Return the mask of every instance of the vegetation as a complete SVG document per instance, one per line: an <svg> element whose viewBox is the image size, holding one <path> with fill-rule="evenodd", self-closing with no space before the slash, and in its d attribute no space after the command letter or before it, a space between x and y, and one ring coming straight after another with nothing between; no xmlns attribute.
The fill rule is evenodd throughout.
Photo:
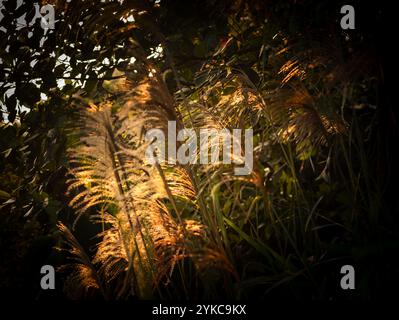
<svg viewBox="0 0 399 320"><path fill-rule="evenodd" d="M40 266L48 263L58 267L56 296L74 299L199 299L204 298L261 299L285 297L299 299L366 299L380 297L399 282L395 258L399 248L397 206L391 203L391 177L396 170L388 143L396 138L396 123L391 110L390 93L385 84L384 45L379 39L385 12L378 6L357 5L357 30L342 30L339 23L341 3L310 1L66 1L42 1L56 7L55 30L44 30L38 20L31 26L18 26L17 18L25 14L28 21L35 15L34 4L3 1L1 28L0 84L3 119L0 124L0 165L1 253L0 286L5 289L24 290L23 295L39 298L53 294L39 290ZM234 176L232 165L148 165L143 154L147 146L142 135L151 128L166 128L169 120L177 121L179 128L254 129L254 168L249 176ZM357 291L346 292L339 287L340 267L346 264L355 265Z"/></svg>

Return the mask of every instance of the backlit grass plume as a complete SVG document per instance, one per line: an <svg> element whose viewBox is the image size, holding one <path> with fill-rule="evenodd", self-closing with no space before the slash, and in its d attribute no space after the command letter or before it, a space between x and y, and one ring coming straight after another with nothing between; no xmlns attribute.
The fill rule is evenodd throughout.
<svg viewBox="0 0 399 320"><path fill-rule="evenodd" d="M124 100L114 103L106 101L97 106L92 103L82 107L80 122L77 127L79 131L79 140L70 150L71 177L68 192L72 197L70 204L78 214L75 223L80 215L101 210L101 215L93 214L93 220L105 226L94 259L89 263L97 266L107 294L115 298L125 297L131 294L141 297L150 297L160 283L168 279L180 262L187 258L200 262L196 266L199 272L208 264L233 270L228 263L218 263L222 255L212 248L205 226L199 221L188 217L195 215L197 208L196 192L188 172L182 167L169 167L165 164L152 166L146 164L144 154L148 143L143 140L143 132L149 128L166 128L168 120L174 117L174 110L170 105L173 101L156 82L148 80L131 89L131 93L125 92ZM75 273L84 278L83 268L76 268ZM66 231L64 225L61 230Z"/></svg>

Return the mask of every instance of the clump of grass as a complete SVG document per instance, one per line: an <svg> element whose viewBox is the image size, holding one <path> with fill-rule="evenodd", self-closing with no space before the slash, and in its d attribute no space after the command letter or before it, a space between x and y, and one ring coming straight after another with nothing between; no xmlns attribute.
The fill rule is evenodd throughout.
<svg viewBox="0 0 399 320"><path fill-rule="evenodd" d="M256 62L252 71L257 73L258 82L243 68L217 63L217 58L204 64L195 77L206 79L199 85L178 93L172 97L156 70L152 78L145 76L138 82L119 80L115 86L110 82L107 89L120 94L118 99L105 98L100 104L81 105L81 121L77 128L79 141L70 151L71 176L70 185L71 205L79 215L94 212L94 221L104 225L94 258L85 257L75 269L74 284L99 290L108 298L125 298L129 296L166 298L192 296L210 297L225 295L235 298L249 297L254 292L263 296L287 287L294 297L302 289L318 298L325 294L318 271L335 259L343 259L344 255L332 255L336 233L343 239L352 238L360 213L369 213L367 223L377 223L378 198L369 170L366 152L356 115L345 115L357 97L348 95L350 83L346 81L342 90L331 90L331 77L336 79L340 73L331 69L322 55L293 54L283 36L271 53L272 67L267 73ZM167 129L167 120L176 120L179 126L199 130L203 128L229 129L234 128L252 128L254 132L254 170L249 176L235 177L232 165L210 164L206 166L159 164L152 167L145 163L143 133L150 128ZM82 251L75 239L71 243L71 254ZM64 225L60 231L72 238ZM157 69L146 61L148 71ZM90 273L92 281L82 281ZM354 159L359 160L360 166L354 165ZM364 187L367 193L359 193ZM95 212L100 207L102 214Z"/></svg>

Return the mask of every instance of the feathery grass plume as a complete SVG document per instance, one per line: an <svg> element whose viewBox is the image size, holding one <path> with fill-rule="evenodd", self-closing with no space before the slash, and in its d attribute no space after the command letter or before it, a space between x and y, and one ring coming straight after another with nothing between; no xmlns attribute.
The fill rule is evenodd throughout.
<svg viewBox="0 0 399 320"><path fill-rule="evenodd" d="M93 262L99 266L99 270L108 288L113 288L112 295L118 298L133 294L143 297L149 297L160 282L171 274L180 261L189 257L204 255L201 261L207 261L214 265L218 254L206 255L212 246L207 239L206 228L201 222L181 216L195 214L198 209L195 189L190 176L184 167L165 164L153 166L146 164L144 155L149 142L143 141L143 134L150 128L158 128L166 130L168 120L176 119L173 101L163 85L159 85L155 79L145 79L134 86L131 82L127 82L132 90L126 91L126 84L117 83L116 91L123 89L123 98L112 103L106 101L98 105L91 104L89 108L82 110L80 127L80 142L69 150L72 176L68 190L73 196L70 204L80 215L102 205L104 213L94 219L108 227L103 231ZM227 265L219 262L220 267Z"/></svg>
<svg viewBox="0 0 399 320"><path fill-rule="evenodd" d="M199 97L196 103L191 102L190 106L190 110L195 120L193 126L199 128L244 128L249 125L255 125L258 119L261 115L260 111L263 107L258 93L255 88L248 83L249 79L242 70L234 68L225 78L217 78L210 80L207 86L201 87L191 94ZM190 125L188 117L186 115L186 125Z"/></svg>
<svg viewBox="0 0 399 320"><path fill-rule="evenodd" d="M338 135L345 134L346 130L346 126L337 112L331 112L329 107L322 105L325 100L318 97L312 97L306 88L293 88L278 89L267 97L269 107L272 111L271 114L279 128L276 133L283 143L291 141L295 143L298 156L300 156L319 146L325 146L333 135Z"/></svg>
<svg viewBox="0 0 399 320"><path fill-rule="evenodd" d="M283 142L291 141L296 144L297 153L300 157L321 145L326 145L333 136L345 134L347 130L347 125L339 113L336 102L341 98L338 93L330 89L329 81L336 63L333 55L329 54L317 47L307 50L286 45L274 55L274 65L282 65L276 72L280 77L280 84L276 84L274 89L268 92L265 96L272 120L279 128L277 133ZM287 38L285 43L289 42Z"/></svg>
<svg viewBox="0 0 399 320"><path fill-rule="evenodd" d="M274 56L274 82L263 78L257 83L238 67L205 63L203 68L196 76L202 83L190 92L189 112L181 105L183 123L197 131L202 128L214 128L220 130L226 128L253 128L255 133L254 142L255 151L254 168L251 176L242 178L232 177L231 165L221 166L218 162L204 166L193 167L199 183L199 195L206 199L201 204L201 214L220 250L225 250L230 261L234 261L235 255L232 251L232 237L226 234L236 232L258 252L270 258L271 269L281 269L287 262L283 262L284 252L288 245L297 254L297 258L305 265L296 241L297 237L303 236L300 226L302 218L297 206L309 206L299 181L295 157L304 160L308 159L314 150L326 146L334 137L346 133L345 124L335 108L337 99L334 92L319 92L310 86L313 80L313 70L325 68L325 59L316 59L306 53L296 57L289 57L291 48L287 48ZM253 238L262 238L257 230L260 226L266 230L268 235L257 243ZM219 139L211 140L211 146L220 144ZM328 70L324 70L320 75L321 79ZM229 219L229 225L225 224L225 219ZM294 199L290 208L290 198ZM291 146L296 147L293 153Z"/></svg>
<svg viewBox="0 0 399 320"><path fill-rule="evenodd" d="M143 194L143 184L149 181L147 172L143 166L141 154L142 149L136 145L126 153L126 146L122 149L117 129L119 125L116 118L112 113L112 104L105 103L94 110L85 111L83 133L81 140L81 145L71 150L71 162L77 166L70 170L74 177L71 179L70 190L83 187L71 201L71 205L75 207L79 213L84 213L88 209L98 204L109 204L117 208L118 212L116 216L118 220L119 232L118 244L123 243L126 257L129 263L128 273L133 277L140 294L148 291L145 284L153 274L150 264L151 254L150 249L145 243L145 232L142 228L141 218L137 211L138 203L143 199L148 198L148 192ZM157 189L152 188L152 194ZM106 237L107 242L111 240ZM100 246L100 250L105 248Z"/></svg>
<svg viewBox="0 0 399 320"><path fill-rule="evenodd" d="M94 265L88 255L70 230L62 223L58 223L58 227L63 239L63 246L57 249L62 251L66 251L73 263L60 267L61 271L70 271L64 285L64 289L69 297L73 299L78 299L87 298L96 291L98 291L102 294L104 298L108 298L102 284L101 280Z"/></svg>

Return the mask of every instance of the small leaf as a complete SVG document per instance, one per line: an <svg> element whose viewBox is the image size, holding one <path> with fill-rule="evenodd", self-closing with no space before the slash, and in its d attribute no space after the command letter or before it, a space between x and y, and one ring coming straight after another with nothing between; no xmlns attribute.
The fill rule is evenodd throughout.
<svg viewBox="0 0 399 320"><path fill-rule="evenodd" d="M12 152L12 148L10 148L6 150L3 152L5 158L7 158L10 154Z"/></svg>
<svg viewBox="0 0 399 320"><path fill-rule="evenodd" d="M30 216L34 208L34 206L32 206L24 215L25 218L29 216L29 214Z"/></svg>
<svg viewBox="0 0 399 320"><path fill-rule="evenodd" d="M8 192L1 190L0 191L0 198L3 199L9 199L11 196Z"/></svg>

